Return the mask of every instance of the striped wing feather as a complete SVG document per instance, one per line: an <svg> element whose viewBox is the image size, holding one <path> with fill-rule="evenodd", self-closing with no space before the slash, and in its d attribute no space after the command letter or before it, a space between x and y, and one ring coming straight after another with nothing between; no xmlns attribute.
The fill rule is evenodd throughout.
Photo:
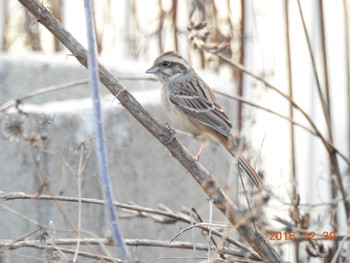
<svg viewBox="0 0 350 263"><path fill-rule="evenodd" d="M210 89L203 81L195 80L189 80L178 84L174 84L169 87L170 92L169 97L170 102L177 106L181 110L189 116L195 120L229 138L232 126L230 121L217 102L214 95ZM201 84L204 88L201 88Z"/></svg>

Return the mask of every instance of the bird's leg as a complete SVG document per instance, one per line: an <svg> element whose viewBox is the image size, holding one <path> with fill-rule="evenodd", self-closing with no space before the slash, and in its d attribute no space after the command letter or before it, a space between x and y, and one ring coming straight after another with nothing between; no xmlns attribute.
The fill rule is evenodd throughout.
<svg viewBox="0 0 350 263"><path fill-rule="evenodd" d="M195 160L198 161L200 157L202 151L205 145L205 143L201 143L201 144L200 148L198 152L195 156Z"/></svg>

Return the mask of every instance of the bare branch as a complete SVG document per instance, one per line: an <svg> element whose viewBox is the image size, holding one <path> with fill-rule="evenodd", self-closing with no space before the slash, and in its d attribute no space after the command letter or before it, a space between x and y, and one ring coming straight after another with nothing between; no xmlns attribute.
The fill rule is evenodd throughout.
<svg viewBox="0 0 350 263"><path fill-rule="evenodd" d="M209 230L206 224L200 224L192 219L192 223L190 217L182 214L177 214L162 210L144 207L136 205L114 202L114 205L119 208L124 209L131 211L135 211L137 216L148 217L152 219L157 222L166 224L170 223L174 223L177 221L183 222L189 224L193 223L196 227L208 232ZM2 192L0 195L0 200L6 201L19 199L32 201L47 200L54 201L75 202L79 202L90 204L100 205L104 205L104 201L102 200L87 198L67 197L62 196L40 195L41 196L31 195L27 195L21 192L17 192L9 193ZM252 255L252 258L259 259L259 256L252 250L240 242L228 237L224 237L221 231L216 230L212 229L212 234L222 239L226 242L234 245ZM164 217L172 219L173 220L164 219ZM150 214L157 215L159 216L150 216Z"/></svg>
<svg viewBox="0 0 350 263"><path fill-rule="evenodd" d="M154 247L176 248L181 249L193 249L193 243L189 242L170 242L166 240L133 239L125 239L126 245L131 246L139 247L137 246ZM113 245L108 238L82 238L80 241L76 239L59 239L55 240L54 249L57 250L57 246L60 246L59 248L63 253L74 254L76 251L63 248L61 246L69 246L74 245L78 242L81 242L83 244L96 245L100 245L102 242L106 245ZM14 250L23 247L30 247L40 249L50 249L52 245L50 242L43 244L37 240L31 240L21 241L14 243L10 241L0 240L0 249L6 248L8 250ZM246 252L236 250L227 248L223 248L220 252L223 254L240 257L246 258L247 256ZM100 255L96 255L79 251L79 256L87 257L90 258L103 259L109 262L117 260L117 262L123 262L117 259L114 259ZM209 245L205 244L196 244L196 249L203 251L207 251ZM215 246L210 249L214 250Z"/></svg>

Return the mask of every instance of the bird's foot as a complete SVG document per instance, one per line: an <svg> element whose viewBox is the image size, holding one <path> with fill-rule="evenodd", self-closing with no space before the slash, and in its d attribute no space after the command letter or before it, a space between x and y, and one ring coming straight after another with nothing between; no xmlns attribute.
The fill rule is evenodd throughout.
<svg viewBox="0 0 350 263"><path fill-rule="evenodd" d="M164 124L166 128L170 133L171 136L169 140L164 143L167 144L171 143L174 139L175 138L176 130L170 126L166 121Z"/></svg>

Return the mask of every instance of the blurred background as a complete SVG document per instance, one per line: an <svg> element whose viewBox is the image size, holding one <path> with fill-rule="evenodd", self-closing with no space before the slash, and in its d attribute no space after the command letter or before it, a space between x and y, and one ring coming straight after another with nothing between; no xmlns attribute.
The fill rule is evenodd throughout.
<svg viewBox="0 0 350 263"><path fill-rule="evenodd" d="M350 262L349 244L340 242L349 231L350 210L344 204L345 198L349 204L350 122L350 60L349 1L314 0L310 1L284 0L219 0L215 1L197 0L106 0L94 2L97 47L100 61L112 71L146 108L162 121L167 121L159 107L159 83L151 80L144 73L161 52L176 49L195 69L217 94L233 124L235 133L244 141L244 152L276 195L263 207L265 232L298 229L302 232L336 233L339 241L282 240L272 241L287 262L341 262ZM93 128L86 71L52 35L17 1L1 0L0 5L0 80L1 154L0 191L33 194L40 192L53 195L76 196L76 188L70 189L73 178L65 179L70 168L78 165L77 146L88 141L93 149ZM133 201L143 206L156 207L161 203L175 211L181 210L184 206L201 208L205 215L208 208L206 198L192 180L182 182L185 172L179 169L169 155L125 112L105 89L101 87L106 112L107 138L110 148L109 158L119 177L114 178L116 201ZM42 2L73 36L86 47L86 35L83 1L52 0ZM242 189L237 176L232 176L232 162L215 146L210 145L200 162L213 173L239 206L243 198ZM9 201L1 207L7 219L0 223L1 229L10 229L15 216L9 209L40 221L40 230L48 224L45 203L28 212L24 208L27 201ZM142 230L149 229L149 238L169 240L180 229L167 230L141 219L135 223ZM188 262L150 248L152 252L138 251L140 262L149 262L156 259L161 262ZM97 177L82 187L83 197L102 198L101 189L90 189ZM20 231L16 228L2 234L1 239L14 240L33 229L27 226ZM179 134L179 138L194 155L199 146L193 139ZM2 249L0 253L0 262L19 262L13 258L24 259ZM85 225L88 230L103 236L109 229L102 229L93 221ZM185 258L190 262L200 261L191 251ZM95 161L93 153L86 158L93 171ZM129 229L125 237L141 238L138 234ZM64 227L66 222L57 210L52 218L60 218ZM57 177L43 179L40 170ZM194 203L186 203L189 197L184 189L189 189ZM45 188L44 182L50 184L52 193ZM153 187L160 190L158 195L151 191ZM43 261L48 259L36 254L36 258ZM102 207L99 218L105 221ZM145 183L150 174L154 175L149 183ZM159 180L159 186L154 186L154 180ZM90 216L94 216L94 209L90 208ZM174 255L182 255L183 251L179 250ZM39 88L43 92L39 95L35 93ZM187 239L194 242L190 234Z"/></svg>

